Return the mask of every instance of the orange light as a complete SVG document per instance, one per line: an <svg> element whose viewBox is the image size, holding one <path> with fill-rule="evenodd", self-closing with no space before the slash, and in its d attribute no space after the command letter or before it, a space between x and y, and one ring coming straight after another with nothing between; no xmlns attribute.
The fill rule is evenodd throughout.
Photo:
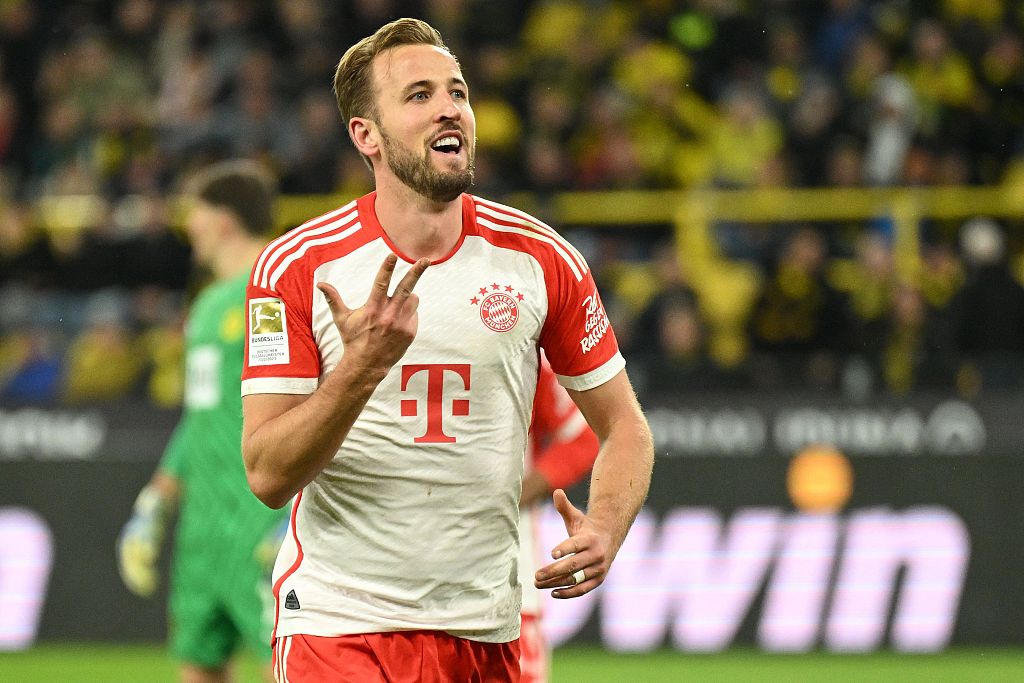
<svg viewBox="0 0 1024 683"><path fill-rule="evenodd" d="M847 503L852 492L853 480L852 466L847 458L832 446L820 444L811 444L795 455L790 464L787 476L787 487L790 498L796 507L802 511L821 513L838 511Z"/></svg>

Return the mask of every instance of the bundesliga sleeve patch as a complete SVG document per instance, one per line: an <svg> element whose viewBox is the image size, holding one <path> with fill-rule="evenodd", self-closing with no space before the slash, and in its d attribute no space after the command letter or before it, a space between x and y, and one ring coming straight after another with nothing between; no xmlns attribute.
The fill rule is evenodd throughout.
<svg viewBox="0 0 1024 683"><path fill-rule="evenodd" d="M248 366L263 366L289 363L289 353L284 301L277 298L257 298L248 300L249 324L249 341Z"/></svg>

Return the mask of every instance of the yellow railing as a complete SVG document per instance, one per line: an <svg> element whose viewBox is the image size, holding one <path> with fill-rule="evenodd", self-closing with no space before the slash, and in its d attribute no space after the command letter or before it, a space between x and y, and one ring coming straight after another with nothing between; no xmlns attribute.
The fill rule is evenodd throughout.
<svg viewBox="0 0 1024 683"><path fill-rule="evenodd" d="M916 268L918 241L917 228L922 218L963 219L979 215L998 217L1024 217L1024 182L1011 182L996 187L934 187L920 188L792 189L563 192L545 198L529 193L519 193L505 197L504 201L545 219L558 228L646 225L661 224L674 226L680 256L688 261L718 260L709 230L712 220L762 223L804 221L859 220L888 217L894 225L897 268L907 276ZM281 199L278 216L280 226L292 226L338 206L348 198L337 196L289 196Z"/></svg>
<svg viewBox="0 0 1024 683"><path fill-rule="evenodd" d="M996 217L1024 217L1024 182L1017 180L994 187L955 187L824 189L789 189L563 192L544 198L526 192L504 197L504 201L544 219L559 228L665 224L674 228L677 254L701 295L701 305L711 325L710 351L719 363L728 366L740 361L746 355L746 335L740 333L759 285L759 274L753 265L722 259L712 232L713 221L731 221L763 224L777 222L889 219L893 226L895 267L899 278L914 282L919 271L919 226L922 219L963 219L980 215ZM341 204L341 198L292 197L282 200L281 217L290 226Z"/></svg>
<svg viewBox="0 0 1024 683"><path fill-rule="evenodd" d="M817 189L690 190L562 192L544 198L529 192L511 194L501 199L528 212L540 214L557 227L675 224L695 225L696 221L719 220L758 222L863 219L885 216L910 222L923 217L951 219L980 215L999 216L1024 216L1024 185L1024 181L990 187L964 187ZM38 217L45 228L55 232L70 231L100 224L109 217L109 206L101 197L74 195L43 198L37 205ZM307 219L335 208L352 198L340 195L290 195L281 197L278 207L278 225L283 228L297 225Z"/></svg>
<svg viewBox="0 0 1024 683"><path fill-rule="evenodd" d="M1012 169L1003 185L991 187L837 188L807 189L692 190L563 192L543 197L530 193L516 193L500 199L549 222L557 228L664 225L673 227L679 259L700 291L702 309L712 324L710 341L712 353L725 366L738 361L746 354L744 335L739 333L759 284L759 274L752 265L721 258L712 230L714 220L767 224L776 222L890 219L894 229L894 256L897 275L912 282L919 272L919 224L923 218L963 220L975 216L1024 217L1024 169ZM66 196L41 200L36 209L42 225L57 234L110 221L111 209L102 199L90 196ZM282 196L277 207L277 224L282 231L339 206L352 198L340 195ZM171 212L180 220L180 204Z"/></svg>

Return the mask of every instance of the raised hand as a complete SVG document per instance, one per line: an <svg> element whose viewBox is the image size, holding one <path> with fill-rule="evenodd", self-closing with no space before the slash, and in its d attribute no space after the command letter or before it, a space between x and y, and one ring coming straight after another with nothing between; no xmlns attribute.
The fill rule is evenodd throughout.
<svg viewBox="0 0 1024 683"><path fill-rule="evenodd" d="M561 489L553 491L553 502L564 523L569 537L552 549L552 557L557 561L539 569L535 576L535 586L540 589L556 589L551 594L556 598L569 598L581 596L596 588L604 581L612 560L610 534L601 528L584 513L573 505Z"/></svg>
<svg viewBox="0 0 1024 683"><path fill-rule="evenodd" d="M430 262L425 258L418 260L398 284L393 295L388 295L391 280L397 261L397 255L388 254L376 276L368 298L362 307L351 309L345 304L335 287L327 283L321 283L316 286L324 294L345 347L345 355L353 354L349 360L362 364L366 370L386 373L404 354L415 337L418 326L417 310L419 299L413 289Z"/></svg>

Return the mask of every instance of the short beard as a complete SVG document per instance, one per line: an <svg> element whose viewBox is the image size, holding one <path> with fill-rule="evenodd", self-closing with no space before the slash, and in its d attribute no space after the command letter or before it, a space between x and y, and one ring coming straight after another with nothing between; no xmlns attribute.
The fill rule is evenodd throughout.
<svg viewBox="0 0 1024 683"><path fill-rule="evenodd" d="M430 151L426 150L423 157L417 157L413 152L397 142L381 129L384 150L387 154L387 164L396 177L412 190L435 202L444 203L453 201L469 188L474 182L475 168L473 150L468 150L468 163L466 169L459 171L438 171L432 165L429 158Z"/></svg>

